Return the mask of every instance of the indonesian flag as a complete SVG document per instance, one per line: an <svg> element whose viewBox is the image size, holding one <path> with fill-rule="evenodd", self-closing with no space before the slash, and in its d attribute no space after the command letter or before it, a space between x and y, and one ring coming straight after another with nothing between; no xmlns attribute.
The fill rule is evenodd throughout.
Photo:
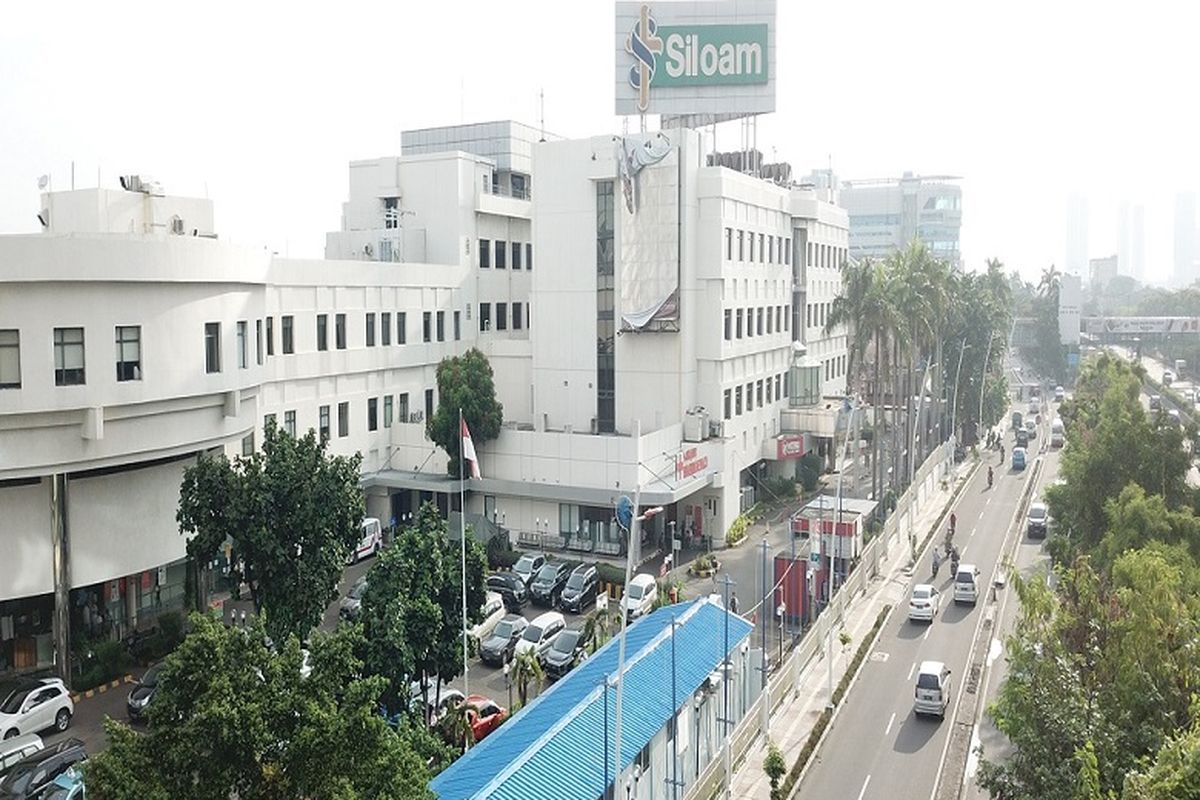
<svg viewBox="0 0 1200 800"><path fill-rule="evenodd" d="M469 467L469 477L477 479L481 477L478 460L469 429L465 420L460 416L461 455Z"/></svg>

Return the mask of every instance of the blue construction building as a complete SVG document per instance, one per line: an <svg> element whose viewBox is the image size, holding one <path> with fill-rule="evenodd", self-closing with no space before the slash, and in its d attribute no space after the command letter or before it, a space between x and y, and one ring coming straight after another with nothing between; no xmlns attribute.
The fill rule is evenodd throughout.
<svg viewBox="0 0 1200 800"><path fill-rule="evenodd" d="M680 797L713 758L721 757L722 720L729 719L729 731L758 697L761 685L760 651L749 646L753 626L739 615L727 613L715 597L664 607L628 626L623 695L621 758L616 797L646 800ZM435 778L429 786L440 800L599 800L613 783L618 642L616 637ZM722 676L721 663L728 655L728 664Z"/></svg>

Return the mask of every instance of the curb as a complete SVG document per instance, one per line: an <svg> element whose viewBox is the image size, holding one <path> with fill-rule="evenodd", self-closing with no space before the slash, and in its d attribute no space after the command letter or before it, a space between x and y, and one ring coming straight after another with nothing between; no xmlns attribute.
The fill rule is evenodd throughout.
<svg viewBox="0 0 1200 800"><path fill-rule="evenodd" d="M136 681L131 674L126 674L123 678L110 681L100 685L92 689L77 693L71 693L71 699L74 704L78 704L81 700L94 697L95 695L104 693L112 689L117 689L122 685L136 683Z"/></svg>

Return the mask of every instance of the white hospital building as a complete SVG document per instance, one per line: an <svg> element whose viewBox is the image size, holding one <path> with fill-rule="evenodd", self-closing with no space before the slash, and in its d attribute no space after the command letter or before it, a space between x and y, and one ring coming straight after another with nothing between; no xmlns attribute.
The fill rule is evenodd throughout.
<svg viewBox="0 0 1200 800"><path fill-rule="evenodd" d="M645 535L652 548L669 535L710 537L717 547L766 476L792 474L805 451L829 456L845 385L846 333L823 330L849 247L847 215L829 189L779 184L709 163L711 143L698 131L673 129L647 135L560 140L518 123L498 122L405 132L399 156L352 162L341 230L327 234L326 260L291 259L220 240L209 200L172 197L151 181L41 195L42 234L0 236L0 549L0 675L63 664L60 653L100 617L120 636L184 602L186 542L174 522L181 474L204 451L250 452L270 417L288 431L325 433L333 453L360 453L369 514L399 525L426 499L457 512L459 481L446 475L446 456L425 436L425 421L437 406L437 362L475 345L490 359L506 421L498 439L478 444L483 478L468 484L467 513L474 523L521 543L603 554L620 551L612 507L640 486L642 504L666 507Z"/></svg>

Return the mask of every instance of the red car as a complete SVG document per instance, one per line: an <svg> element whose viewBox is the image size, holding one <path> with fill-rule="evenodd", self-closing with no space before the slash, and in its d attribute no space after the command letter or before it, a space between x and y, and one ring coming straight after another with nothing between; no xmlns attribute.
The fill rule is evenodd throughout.
<svg viewBox="0 0 1200 800"><path fill-rule="evenodd" d="M475 742L479 742L498 727L507 717L507 710L489 698L479 695L471 695L466 698L466 703L471 706L467 711L474 736Z"/></svg>

